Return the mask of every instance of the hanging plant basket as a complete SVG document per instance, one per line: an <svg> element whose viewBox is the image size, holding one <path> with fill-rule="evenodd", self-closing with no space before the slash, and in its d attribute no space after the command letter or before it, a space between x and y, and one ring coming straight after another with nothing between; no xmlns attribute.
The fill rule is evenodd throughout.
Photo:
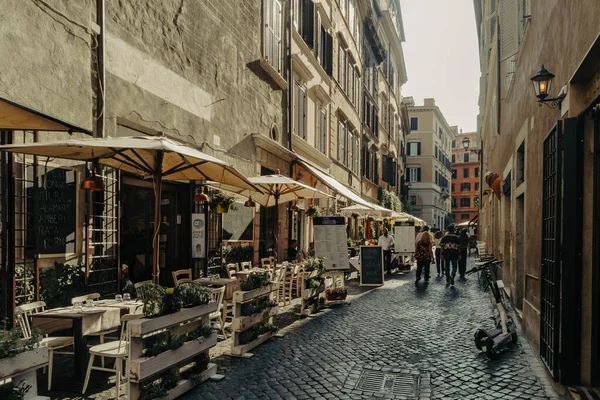
<svg viewBox="0 0 600 400"><path fill-rule="evenodd" d="M213 193L211 197L210 206L213 211L219 214L223 214L231 210L235 211L237 209L234 203L235 201L235 197L224 193L220 191L216 191L218 192Z"/></svg>
<svg viewBox="0 0 600 400"><path fill-rule="evenodd" d="M218 203L216 207L216 212L219 214L223 214L228 212L229 210L229 205L221 203Z"/></svg>

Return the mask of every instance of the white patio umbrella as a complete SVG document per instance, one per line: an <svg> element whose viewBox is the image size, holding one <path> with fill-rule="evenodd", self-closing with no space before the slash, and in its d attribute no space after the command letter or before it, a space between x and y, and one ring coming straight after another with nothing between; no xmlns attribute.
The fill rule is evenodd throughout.
<svg viewBox="0 0 600 400"><path fill-rule="evenodd" d="M352 216L352 214L359 214L360 217L366 217L370 216L375 217L387 217L391 216L393 212L390 210L385 209L381 207L375 208L376 207L370 208L366 206L358 204L354 204L340 209L340 214L344 216Z"/></svg>
<svg viewBox="0 0 600 400"><path fill-rule="evenodd" d="M278 206L280 202L296 201L299 199L312 199L333 197L328 194L285 176L278 174L247 178L247 180L260 190L260 193L246 188L237 188L231 185L214 183L209 183L209 185L237 194L250 198L265 207ZM275 255L277 260L277 254L276 249L277 239L278 213L276 212L274 233Z"/></svg>
<svg viewBox="0 0 600 400"><path fill-rule="evenodd" d="M153 251L153 281L158 282L158 246L157 242L160 225L160 207L162 187L162 180L209 180L222 182L242 188L256 191L260 194L260 189L251 183L236 169L223 161L186 145L163 136L140 136L134 137L76 139L58 141L18 144L0 146L0 150L31 155L60 158L90 162L94 161L104 165L153 179L155 192Z"/></svg>

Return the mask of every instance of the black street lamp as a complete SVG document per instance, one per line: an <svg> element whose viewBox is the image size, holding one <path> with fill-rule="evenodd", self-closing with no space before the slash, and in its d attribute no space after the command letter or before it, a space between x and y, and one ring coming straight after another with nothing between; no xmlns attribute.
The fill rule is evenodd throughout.
<svg viewBox="0 0 600 400"><path fill-rule="evenodd" d="M565 95L561 93L558 97L554 98L547 98L550 92L552 81L555 75L550 72L542 65L540 70L531 78L534 88L535 94L538 99L539 105L544 104L551 108L555 108L559 106L563 99L564 99Z"/></svg>
<svg viewBox="0 0 600 400"><path fill-rule="evenodd" d="M469 137L464 137L462 141L462 144L465 151L470 151L470 152L478 154L478 155L481 154L481 150L479 149L469 149L470 145L470 141Z"/></svg>

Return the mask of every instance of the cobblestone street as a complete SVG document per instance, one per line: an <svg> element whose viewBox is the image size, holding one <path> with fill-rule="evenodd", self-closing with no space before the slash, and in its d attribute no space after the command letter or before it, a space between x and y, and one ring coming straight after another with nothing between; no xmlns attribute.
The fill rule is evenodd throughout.
<svg viewBox="0 0 600 400"><path fill-rule="evenodd" d="M274 339L255 349L253 358L243 360L220 354L216 359L220 373L225 374L223 381L205 383L186 395L184 399L305 399L312 398L367 399L374 398L373 393L354 389L362 370L376 371L420 373L421 384L420 399L558 399L543 377L540 366L524 339L503 353L498 361L490 361L474 347L472 337L477 328L490 326L491 307L487 295L478 289L474 277L465 282L457 281L455 289L446 288L443 280L434 274L428 287L422 283L415 289L413 272L388 280L383 288L371 290L353 299L352 303L325 312L318 316L306 319L283 330L285 337ZM406 398L401 396L388 395L384 398Z"/></svg>

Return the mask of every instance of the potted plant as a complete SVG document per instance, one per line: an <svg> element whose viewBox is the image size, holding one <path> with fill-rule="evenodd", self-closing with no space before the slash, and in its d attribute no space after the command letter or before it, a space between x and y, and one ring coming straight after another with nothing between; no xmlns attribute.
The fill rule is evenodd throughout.
<svg viewBox="0 0 600 400"><path fill-rule="evenodd" d="M143 312L146 317L156 317L160 315L162 307L164 289L160 286L152 283L148 283L138 288L137 291L138 298L142 300L143 306Z"/></svg>
<svg viewBox="0 0 600 400"><path fill-rule="evenodd" d="M327 301L341 301L346 299L347 295L347 289L343 287L339 288L330 288L326 289L325 294Z"/></svg>
<svg viewBox="0 0 600 400"><path fill-rule="evenodd" d="M313 205L311 205L306 211L306 216L311 218L318 217L320 216L320 212L319 208Z"/></svg>
<svg viewBox="0 0 600 400"><path fill-rule="evenodd" d="M180 294L180 289L178 286L173 288L166 288L163 292L162 297L161 314L164 315L176 313L180 310L182 306L182 302Z"/></svg>
<svg viewBox="0 0 600 400"><path fill-rule="evenodd" d="M359 218L360 216L360 214L355 212L350 215L355 219Z"/></svg>
<svg viewBox="0 0 600 400"><path fill-rule="evenodd" d="M182 303L182 307L186 308L195 307L200 305L207 304L210 302L212 292L207 288L198 284L187 284L181 287L180 291L180 295Z"/></svg>
<svg viewBox="0 0 600 400"><path fill-rule="evenodd" d="M220 214L227 213L230 209L234 211L238 209L234 204L235 200L235 196L224 194L226 193L217 190L211 197L210 205L211 209Z"/></svg>
<svg viewBox="0 0 600 400"><path fill-rule="evenodd" d="M41 336L39 330L34 330L29 339L22 339L22 332L20 328L14 328L8 332L0 343L0 381L4 381L8 378L12 378L12 384L7 383L0 386L0 398L13 399L23 399L27 394L27 398L36 398L37 392L36 369L40 368L48 363L48 347L40 346Z"/></svg>

